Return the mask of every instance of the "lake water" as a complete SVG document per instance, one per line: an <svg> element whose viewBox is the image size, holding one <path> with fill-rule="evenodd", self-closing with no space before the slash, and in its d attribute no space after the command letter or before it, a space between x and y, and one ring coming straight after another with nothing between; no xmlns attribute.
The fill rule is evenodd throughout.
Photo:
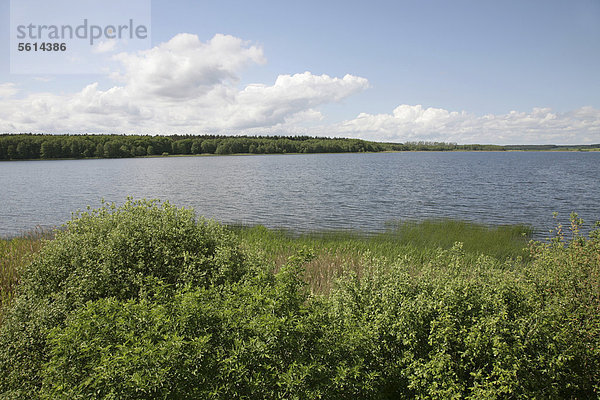
<svg viewBox="0 0 600 400"><path fill-rule="evenodd" d="M385 229L386 222L394 220L422 220L428 218L454 218L490 224L528 224L543 232L555 226L552 215L555 210L566 222L570 212L575 211L588 222L600 220L600 152L406 152L400 153L238 156L0 162L0 237L7 237L41 226L55 226L66 222L74 210L99 206L102 198L121 204L126 197L167 199L179 206L193 207L197 213L227 223L260 224L270 227L283 227L298 231L329 229L357 229L376 231Z"/></svg>

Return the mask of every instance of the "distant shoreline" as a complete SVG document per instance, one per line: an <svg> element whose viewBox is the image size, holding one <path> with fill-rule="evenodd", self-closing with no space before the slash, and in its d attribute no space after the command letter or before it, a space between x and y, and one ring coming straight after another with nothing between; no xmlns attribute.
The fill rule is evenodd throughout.
<svg viewBox="0 0 600 400"><path fill-rule="evenodd" d="M397 150L392 150L377 152L353 152L335 153L331 152L323 153L267 153L263 154L245 153L219 154L180 154L158 155L135 156L125 157L116 157L108 158L104 157L70 158L52 158L48 159L44 158L18 159L0 159L0 162L46 161L66 161L85 160L136 159L173 158L202 157L249 156L284 156L318 154L328 155L339 154L371 154L394 153L484 153L488 152L499 153L558 153L562 152L567 153L579 152L586 153L593 153L600 152L600 149L579 149L567 150L563 149L549 150L462 150L448 150L444 151L438 150L407 150L403 151Z"/></svg>
<svg viewBox="0 0 600 400"><path fill-rule="evenodd" d="M60 135L38 134L0 134L0 161L26 160L67 159L130 158L176 156L294 154L366 153L420 151L600 151L600 144L578 145L509 145L463 144L436 142L415 142L395 143L375 142L359 139L300 136L229 136L207 135L198 136L186 135L156 136L132 135Z"/></svg>

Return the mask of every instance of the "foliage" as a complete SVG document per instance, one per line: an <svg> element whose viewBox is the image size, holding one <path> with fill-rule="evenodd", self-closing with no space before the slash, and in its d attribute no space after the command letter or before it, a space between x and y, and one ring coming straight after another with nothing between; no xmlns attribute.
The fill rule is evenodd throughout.
<svg viewBox="0 0 600 400"><path fill-rule="evenodd" d="M297 275L297 265L291 264L276 275L268 273L250 275L238 283L179 291L175 296L154 296L152 300L142 299L123 302L110 298L87 303L85 307L71 314L63 328L55 328L49 335L51 352L45 371L41 394L49 398L75 398L79 396L107 398L162 398L185 399L210 398L283 398L319 392L320 387L314 379L320 377L321 363L315 362L311 340L321 334L323 312L305 304L307 299Z"/></svg>
<svg viewBox="0 0 600 400"><path fill-rule="evenodd" d="M470 399L495 398L597 398L600 390L600 293L599 289L600 249L597 235L578 244L532 244L532 262L526 264L510 261L502 263L483 255L475 262L469 262L459 243L452 249L439 251L436 258L420 265L409 258L400 259L390 266L375 263L372 271L361 279L350 277L341 280L337 291L332 294L335 335L345 346L346 361L354 365L360 365L357 380L363 382L377 375L376 392L386 398L463 398Z"/></svg>
<svg viewBox="0 0 600 400"><path fill-rule="evenodd" d="M247 262L230 234L214 222L196 221L191 210L179 209L167 203L128 200L122 207L106 204L98 209L81 213L68 223L64 231L57 231L55 239L44 246L38 257L21 272L21 282L14 304L8 311L0 333L0 388L15 390L22 394L29 392L40 383L42 366L48 357L47 337L52 328L63 326L66 318L70 313L79 310L89 302L107 298L125 301L137 298L156 288L169 293L188 286L203 287L238 280L246 273Z"/></svg>
<svg viewBox="0 0 600 400"><path fill-rule="evenodd" d="M531 242L529 258L498 258L466 251L462 244L418 251L414 243L398 253L376 254L361 250L356 259L360 269L343 269L326 295L314 295L304 280L307 266L319 258L319 249L302 240L280 266L257 252L263 244L268 253L275 242L251 242L210 221L196 220L192 211L153 201L128 201L122 206L107 205L80 214L39 251L33 262L21 271L21 284L0 328L0 398L212 399L249 398L335 399L522 398L599 398L600 383L600 234L597 230L585 238L579 234L580 219L573 215L572 237L565 240L562 234L547 243Z"/></svg>

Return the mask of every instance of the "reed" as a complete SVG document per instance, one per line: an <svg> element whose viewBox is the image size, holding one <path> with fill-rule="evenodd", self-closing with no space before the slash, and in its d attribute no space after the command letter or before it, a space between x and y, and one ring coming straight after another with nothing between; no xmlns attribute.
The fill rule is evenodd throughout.
<svg viewBox="0 0 600 400"><path fill-rule="evenodd" d="M374 257L385 263L392 263L400 258L408 257L423 262L430 259L438 249L450 249L459 241L467 256L474 259L484 254L502 261L510 258L527 260L529 256L526 248L533 232L532 228L522 225L500 226L493 227L469 222L452 220L427 220L420 222L395 222L388 224L386 232L374 233L359 231L319 231L299 234L283 229L268 229L262 226L247 227L241 226L231 227L247 247L259 252L270 261L274 263L276 272L292 256L302 249L310 249L315 257L305 265L305 278L312 292L322 294L329 293L336 278L350 271L360 276Z"/></svg>
<svg viewBox="0 0 600 400"><path fill-rule="evenodd" d="M9 239L0 239L0 321L4 307L12 300L17 286L19 282L19 270L25 265L30 262L35 255L42 247L44 243L44 239L48 239L52 237L52 233L39 228L20 236Z"/></svg>

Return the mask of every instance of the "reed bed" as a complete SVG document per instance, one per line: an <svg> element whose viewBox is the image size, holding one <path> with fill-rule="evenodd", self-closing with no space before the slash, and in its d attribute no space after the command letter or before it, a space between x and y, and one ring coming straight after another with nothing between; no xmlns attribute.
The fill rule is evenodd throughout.
<svg viewBox="0 0 600 400"><path fill-rule="evenodd" d="M424 261L430 259L433 253L439 249L450 249L458 242L462 243L462 248L468 257L476 258L483 254L503 261L510 258L528 260L529 254L526 248L534 230L526 225L490 226L468 222L452 220L427 220L420 222L393 222L387 225L387 231L375 233L359 231L319 231L300 234L285 229L268 229L262 226L247 227L243 226L229 227L234 230L246 246L259 252L275 265L275 272L301 249L308 249L314 256L305 266L305 278L312 292L320 294L328 294L336 278L347 272L353 272L361 276L365 267L372 263L373 257L384 263L392 263L400 258L409 257L414 260Z"/></svg>

